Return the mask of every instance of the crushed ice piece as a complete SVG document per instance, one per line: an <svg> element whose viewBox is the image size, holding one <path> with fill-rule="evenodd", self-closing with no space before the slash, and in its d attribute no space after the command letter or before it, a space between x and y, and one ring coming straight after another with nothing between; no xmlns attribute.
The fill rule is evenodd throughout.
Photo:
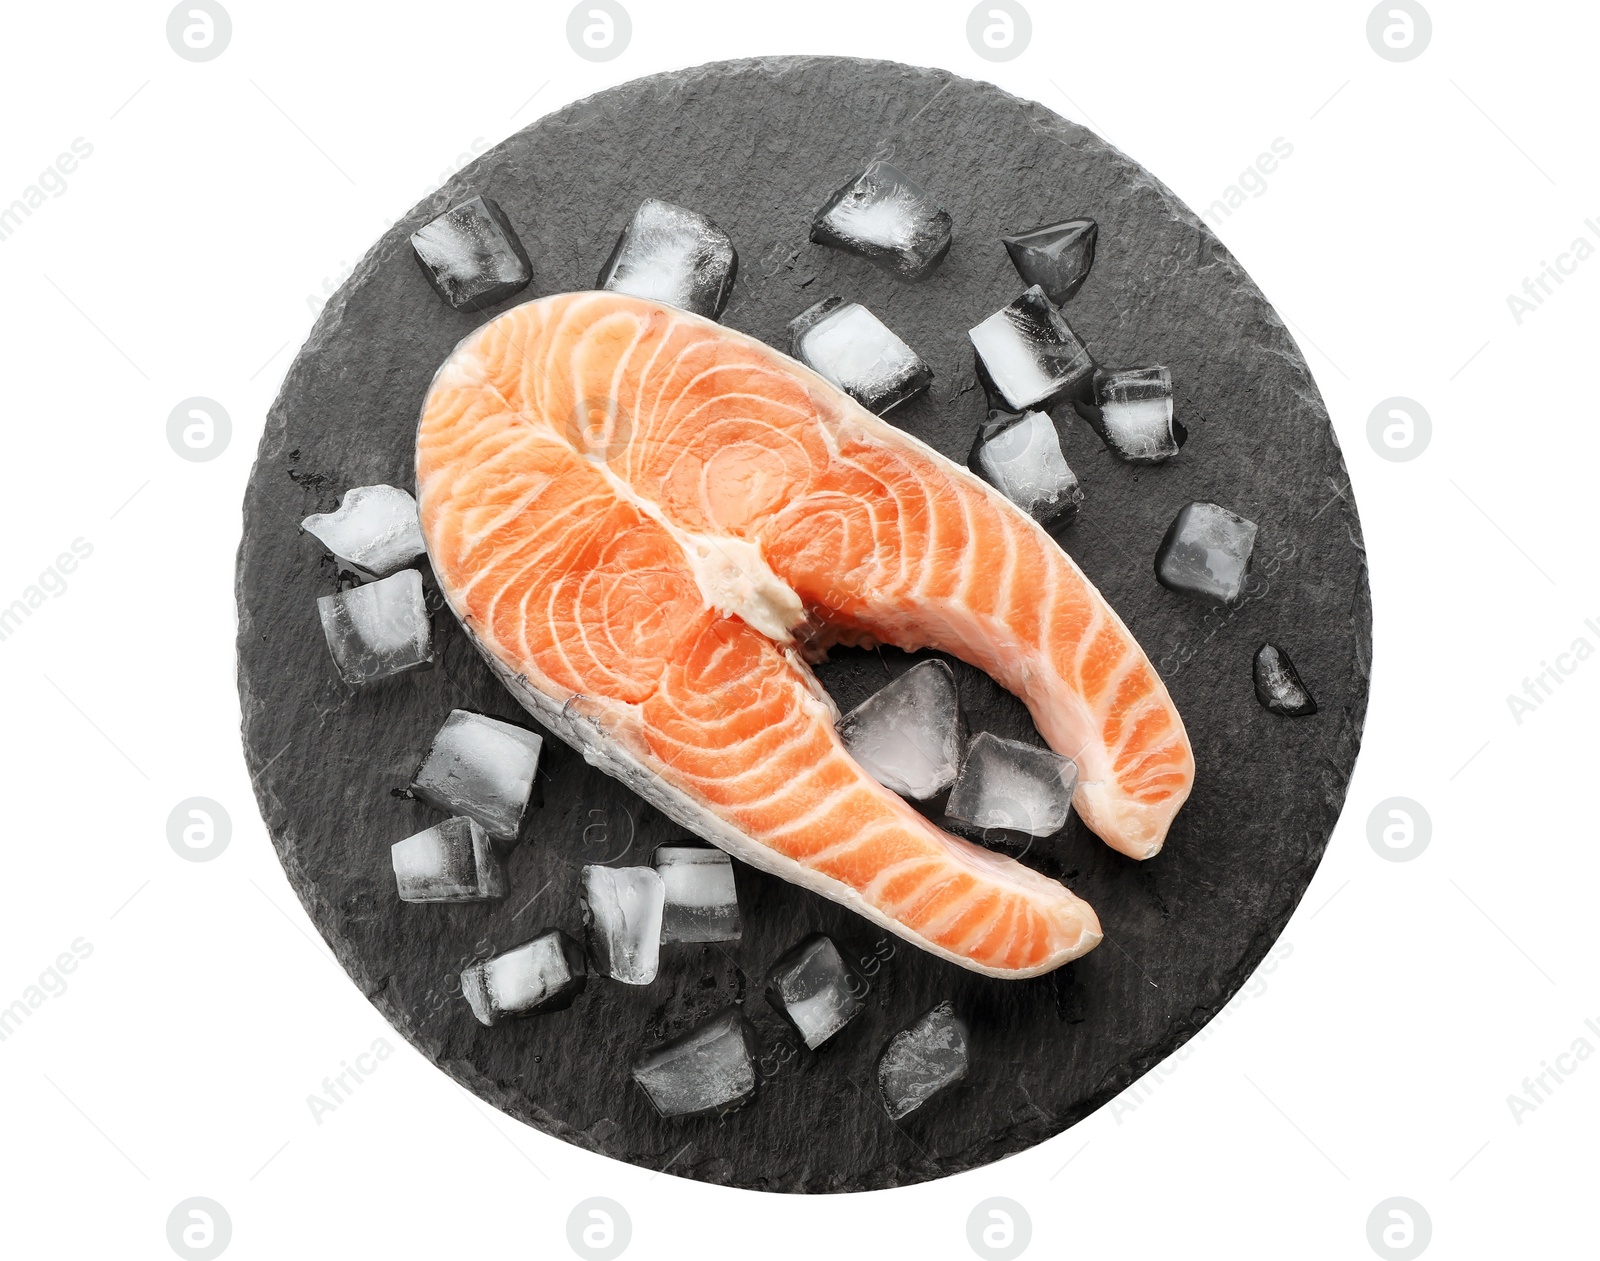
<svg viewBox="0 0 1600 1261"><path fill-rule="evenodd" d="M504 212L488 197L476 195L432 220L410 236L413 249L426 277L443 299L457 311L481 310L515 294L530 283L532 275L529 257Z"/></svg>
<svg viewBox="0 0 1600 1261"><path fill-rule="evenodd" d="M838 720L837 729L847 750L866 772L892 791L915 800L929 800L954 782L959 767L962 724L955 677L948 663L934 658L917 664Z"/></svg>
<svg viewBox="0 0 1600 1261"><path fill-rule="evenodd" d="M472 963L461 974L462 991L478 1021L490 1027L503 1017L521 1017L567 1009L586 985L587 971L581 946L564 932L550 928L527 942L488 959Z"/></svg>
<svg viewBox="0 0 1600 1261"><path fill-rule="evenodd" d="M809 1048L816 1050L865 1008L866 983L844 960L832 939L817 933L804 939L775 963L770 971L766 992L767 1000L788 1022Z"/></svg>
<svg viewBox="0 0 1600 1261"><path fill-rule="evenodd" d="M663 884L664 900L660 938L662 943L692 943L736 941L741 937L741 924L734 873L730 856L716 848L689 843L662 845L655 850L653 865Z"/></svg>
<svg viewBox="0 0 1600 1261"><path fill-rule="evenodd" d="M1076 410L1093 427L1108 448L1118 459L1137 464L1159 464L1177 455L1187 436L1186 428L1174 418L1171 371L1161 366L1096 373L1094 403L1076 402Z"/></svg>
<svg viewBox="0 0 1600 1261"><path fill-rule="evenodd" d="M1161 584L1174 591L1226 603L1238 599L1243 589L1257 532L1257 525L1211 502L1193 502L1180 509L1162 540L1155 558L1155 573Z"/></svg>
<svg viewBox="0 0 1600 1261"><path fill-rule="evenodd" d="M392 845L391 860L401 901L416 903L480 901L503 897L507 891L503 871L484 829L476 821L463 817L454 817Z"/></svg>
<svg viewBox="0 0 1600 1261"><path fill-rule="evenodd" d="M431 622L424 598L421 575L415 569L404 569L386 578L321 598L316 603L327 643L340 675L347 684L360 685L432 664Z"/></svg>
<svg viewBox="0 0 1600 1261"><path fill-rule="evenodd" d="M1271 712L1286 716L1307 716L1319 712L1316 703L1301 679L1288 655L1280 648L1270 643L1263 643L1255 655L1253 665L1254 688L1258 701Z"/></svg>
<svg viewBox="0 0 1600 1261"><path fill-rule="evenodd" d="M934 374L926 362L868 309L835 296L818 302L789 323L793 356L851 395L867 409L881 415L929 387Z"/></svg>
<svg viewBox="0 0 1600 1261"><path fill-rule="evenodd" d="M728 235L702 214L650 197L642 203L622 233L600 273L595 287L660 302L712 319L719 319L728 301L737 275L737 253Z"/></svg>
<svg viewBox="0 0 1600 1261"><path fill-rule="evenodd" d="M880 1056L877 1069L879 1087L884 1105L891 1119L899 1121L925 1104L936 1095L965 1077L968 1069L967 1027L955 1014L951 1004L946 1001L933 1008L911 1026L893 1036Z"/></svg>
<svg viewBox="0 0 1600 1261"><path fill-rule="evenodd" d="M1094 262L1098 231L1097 223L1091 219L1074 219L1042 226L1002 239L1016 269L1026 284L1040 286L1052 303L1063 304L1075 294L1087 278Z"/></svg>
<svg viewBox="0 0 1600 1261"><path fill-rule="evenodd" d="M946 817L975 831L999 830L1039 837L1051 836L1065 825L1079 774L1075 762L1054 752L983 732L973 737L945 810Z"/></svg>
<svg viewBox="0 0 1600 1261"><path fill-rule="evenodd" d="M730 1006L685 1034L646 1053L634 1065L631 1073L662 1117L683 1117L719 1114L735 1110L754 1096L758 1084L752 1049L753 1036L737 1007Z"/></svg>
<svg viewBox="0 0 1600 1261"><path fill-rule="evenodd" d="M414 794L436 808L476 819L496 841L516 841L535 783L543 737L522 727L460 709L452 711L438 732L410 787Z"/></svg>
<svg viewBox="0 0 1600 1261"><path fill-rule="evenodd" d="M618 981L637 985L649 985L657 975L664 903L664 884L656 871L648 867L609 867L589 864L583 868L582 907L592 957L598 971Z"/></svg>
<svg viewBox="0 0 1600 1261"><path fill-rule="evenodd" d="M1093 387L1094 361L1085 345L1037 284L1013 302L968 331L977 355L978 376L990 398L1004 403L1002 410L1021 412L1067 398L1088 398Z"/></svg>
<svg viewBox="0 0 1600 1261"><path fill-rule="evenodd" d="M927 277L944 258L951 244L952 219L917 183L888 162L874 161L861 173L835 192L815 215L811 230L811 241L858 255L907 280L918 281Z"/></svg>
<svg viewBox="0 0 1600 1261"><path fill-rule="evenodd" d="M383 578L425 554L416 501L407 491L387 485L354 487L346 492L336 512L308 515L300 527L320 541L334 557L365 579Z"/></svg>
<svg viewBox="0 0 1600 1261"><path fill-rule="evenodd" d="M1084 498L1078 479L1064 459L1058 431L1048 413L1032 411L1021 414L994 411L980 427L969 456L969 467L1032 517L1044 524L1074 518Z"/></svg>

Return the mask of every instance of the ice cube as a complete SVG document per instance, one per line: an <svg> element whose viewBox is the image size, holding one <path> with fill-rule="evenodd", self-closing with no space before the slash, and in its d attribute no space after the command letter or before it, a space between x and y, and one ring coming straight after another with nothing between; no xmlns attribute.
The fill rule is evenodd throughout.
<svg viewBox="0 0 1600 1261"><path fill-rule="evenodd" d="M886 161L874 161L860 174L836 191L815 215L811 231L811 241L862 256L908 281L923 280L937 267L951 247L952 217L934 202L922 188L900 170Z"/></svg>
<svg viewBox="0 0 1600 1261"><path fill-rule="evenodd" d="M910 1027L894 1035L881 1054L877 1068L878 1081L883 1103L892 1120L898 1121L924 1105L937 1094L965 1077L968 1069L967 1026L955 1014L951 1003L946 1001L933 1008Z"/></svg>
<svg viewBox="0 0 1600 1261"><path fill-rule="evenodd" d="M1188 436L1185 428L1174 418L1172 381L1168 368L1156 366L1095 374L1095 403L1075 403L1077 411L1094 428L1110 451L1123 461L1139 464L1160 464L1176 455Z"/></svg>
<svg viewBox="0 0 1600 1261"><path fill-rule="evenodd" d="M1032 411L1021 414L991 411L988 420L980 427L969 457L969 468L1042 524L1074 518L1084 498L1078 479L1065 460L1056 426L1047 413Z"/></svg>
<svg viewBox="0 0 1600 1261"><path fill-rule="evenodd" d="M503 897L507 889L502 869L492 849L488 835L476 821L463 817L454 817L392 845L391 860L401 901L416 903L480 901Z"/></svg>
<svg viewBox="0 0 1600 1261"><path fill-rule="evenodd" d="M432 664L431 623L424 597L421 576L415 569L404 569L388 577L332 595L320 597L317 602L319 616L332 657L344 682L360 685Z"/></svg>
<svg viewBox="0 0 1600 1261"><path fill-rule="evenodd" d="M1270 643L1263 643L1255 655L1253 665L1254 688L1258 701L1271 712L1287 716L1309 716L1319 711L1316 702L1305 686L1288 655L1280 648Z"/></svg>
<svg viewBox="0 0 1600 1261"><path fill-rule="evenodd" d="M1078 777L1075 762L1054 752L982 732L973 737L945 810L946 817L972 831L998 830L1040 837L1052 835L1065 825Z"/></svg>
<svg viewBox="0 0 1600 1261"><path fill-rule="evenodd" d="M1174 591L1225 603L1238 599L1243 590L1257 531L1257 525L1212 502L1193 502L1180 509L1162 540L1155 558L1155 573L1161 584Z"/></svg>
<svg viewBox="0 0 1600 1261"><path fill-rule="evenodd" d="M935 658L917 664L842 717L836 726L848 752L866 771L891 791L916 800L929 800L954 782L960 762L961 720L956 683L950 665Z"/></svg>
<svg viewBox="0 0 1600 1261"><path fill-rule="evenodd" d="M768 1002L787 1020L809 1049L817 1049L865 1008L866 982L844 960L832 939L817 933L805 939L779 959L770 970L766 994Z"/></svg>
<svg viewBox="0 0 1600 1261"><path fill-rule="evenodd" d="M415 795L438 809L475 818L497 841L508 842L517 839L525 810L533 793L543 737L516 725L464 710L453 710L438 732L410 787Z"/></svg>
<svg viewBox="0 0 1600 1261"><path fill-rule="evenodd" d="M969 331L969 337L977 353L979 377L991 397L1004 403L1006 411L1021 412L1067 398L1089 398L1096 366L1086 347L1037 284L1013 302Z"/></svg>
<svg viewBox="0 0 1600 1261"><path fill-rule="evenodd" d="M503 1017L521 1017L566 1009L585 988L587 973L581 945L559 930L547 929L531 940L491 958L472 963L461 974L462 991L478 1021L489 1027Z"/></svg>
<svg viewBox="0 0 1600 1261"><path fill-rule="evenodd" d="M788 325L794 356L858 400L865 408L881 415L927 388L934 378L931 368L912 349L865 307L831 296L809 308Z"/></svg>
<svg viewBox="0 0 1600 1261"><path fill-rule="evenodd" d="M742 933L733 868L728 854L708 846L687 843L658 846L652 863L663 884L664 902L660 940L664 943L684 943L738 941Z"/></svg>
<svg viewBox="0 0 1600 1261"><path fill-rule="evenodd" d="M582 906L584 922L588 930L590 952L598 971L625 984L646 985L654 980L658 969L664 902L664 886L661 878L652 868L587 865L583 869Z"/></svg>
<svg viewBox="0 0 1600 1261"><path fill-rule="evenodd" d="M336 512L308 515L300 527L318 539L333 556L365 579L384 577L426 553L415 501L408 492L388 485L372 485L348 489Z"/></svg>
<svg viewBox="0 0 1600 1261"><path fill-rule="evenodd" d="M1050 300L1059 305L1072 297L1088 277L1094 261L1098 230L1096 222L1090 219L1074 219L1038 227L1002 240L1019 274L1027 285L1039 285Z"/></svg>
<svg viewBox="0 0 1600 1261"><path fill-rule="evenodd" d="M412 247L425 275L442 298L457 311L480 310L515 294L529 284L532 275L529 257L504 212L493 200L477 194L430 221L411 236Z"/></svg>
<svg viewBox="0 0 1600 1261"><path fill-rule="evenodd" d="M686 1033L647 1053L634 1064L632 1074L663 1118L721 1114L739 1108L756 1094L757 1078L752 1050L754 1036L737 1007L730 1006Z"/></svg>
<svg viewBox="0 0 1600 1261"><path fill-rule="evenodd" d="M719 318L729 299L737 273L737 253L729 237L709 219L693 211L651 197L642 203L621 235L600 273L596 287L661 302L710 318Z"/></svg>

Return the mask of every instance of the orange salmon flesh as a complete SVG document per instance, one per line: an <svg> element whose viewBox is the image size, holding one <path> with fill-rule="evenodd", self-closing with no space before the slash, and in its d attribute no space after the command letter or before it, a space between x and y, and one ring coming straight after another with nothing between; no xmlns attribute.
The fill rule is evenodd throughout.
<svg viewBox="0 0 1600 1261"><path fill-rule="evenodd" d="M1023 700L1047 743L1080 767L1073 807L1099 837L1134 859L1154 856L1193 784L1194 760L1182 721L1143 650L1075 563L1031 518L966 470L867 411L817 374L754 339L684 312L623 294L575 292L509 309L466 338L439 369L425 401L416 444L420 522L436 576L452 609L502 680L537 719L676 821L745 861L840 902L925 950L986 975L1013 979L1044 973L1092 949L1102 937L1094 910L1065 887L1024 865L944 832L870 777L847 753L833 727L838 713L806 663L837 643L942 649L982 669Z"/></svg>

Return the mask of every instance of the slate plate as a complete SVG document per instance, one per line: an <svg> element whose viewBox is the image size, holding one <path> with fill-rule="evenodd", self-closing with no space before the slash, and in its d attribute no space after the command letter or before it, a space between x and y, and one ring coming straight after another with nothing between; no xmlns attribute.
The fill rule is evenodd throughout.
<svg viewBox="0 0 1600 1261"><path fill-rule="evenodd" d="M1370 606L1360 528L1339 449L1305 361L1260 292L1200 222L1151 175L1083 128L988 85L891 63L825 58L777 58L718 64L633 82L570 106L501 143L386 234L325 309L273 406L247 495L238 573L240 682L246 755L266 822L298 896L357 985L418 1048L479 1096L546 1132L625 1161L703 1180L774 1191L847 1191L909 1183L967 1169L1032 1146L1085 1116L1185 1041L1230 998L1273 943L1311 878L1342 804L1363 725L1370 661ZM455 343L485 318L448 310L411 258L407 234L472 189L498 199L533 257L534 284L514 301L589 286L640 199L654 195L706 212L734 238L742 268L725 323L783 347L786 321L830 292L866 303L935 367L933 393L895 411L893 421L961 462L984 411L964 331L1021 291L998 236L1064 217L1100 221L1099 261L1066 313L1103 364L1169 364L1192 437L1171 465L1142 470L1116 463L1070 411L1057 417L1088 502L1061 540L1155 659L1187 723L1198 758L1197 785L1159 858L1141 865L1116 855L1075 823L1026 858L1088 899L1105 923L1107 944L1055 975L1019 983L982 978L918 952L826 901L748 868L736 873L747 933L736 946L670 947L650 988L594 981L570 1012L483 1030L456 991L461 966L554 924L578 934L577 873L586 861L642 862L678 829L555 741L548 742L541 806L507 867L513 894L497 905L407 906L397 901L387 847L440 817L402 793L431 737L452 706L526 721L445 612L436 612L437 668L355 691L339 683L320 634L314 598L337 588L335 567L296 524L359 483L411 485L413 427L432 372ZM807 241L810 213L875 155L893 155L953 213L956 244L932 279L916 287ZM759 1099L722 1121L662 1122L626 1074L637 1053L731 1002L741 1002L764 1039ZM765 970L790 944L817 929L834 935L871 976L870 1008L819 1055L796 1048L762 998ZM1260 523L1254 579L1239 607L1216 611L1160 588L1151 558L1175 511L1189 500L1212 499ZM958 1089L897 1126L874 1100L875 1056L890 1035L947 997L971 1024L972 1073ZM1264 638L1286 646L1322 710L1292 721L1266 713L1252 695L1251 656ZM1022 706L978 672L956 663L972 727L1037 740ZM888 651L841 653L820 675L846 710L913 660Z"/></svg>

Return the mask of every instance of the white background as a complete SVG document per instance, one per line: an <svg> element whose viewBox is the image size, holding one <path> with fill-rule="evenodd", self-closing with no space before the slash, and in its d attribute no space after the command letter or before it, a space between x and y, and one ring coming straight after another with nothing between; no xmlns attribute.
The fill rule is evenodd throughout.
<svg viewBox="0 0 1600 1261"><path fill-rule="evenodd" d="M625 1205L637 1257L970 1256L965 1221L984 1197L1013 1197L1033 1219L1032 1256L1365 1257L1368 1212L1391 1195L1416 1199L1432 1218L1435 1257L1553 1256L1589 1253L1600 1057L1580 1062L1547 1102L1516 1120L1506 1099L1600 1020L1590 784L1598 662L1588 661L1519 725L1505 699L1600 617L1594 560L1594 352L1600 261L1587 261L1519 326L1506 299L1598 219L1592 71L1599 19L1592 5L1432 3L1433 43L1411 63L1386 62L1367 44L1367 3L1034 3L1032 46L1008 64L981 61L966 43L967 3L812 1L792 6L631 0L633 42L617 60L593 65L568 48L565 4L229 2L232 45L206 65L180 60L166 42L164 3L10 6L0 90L0 207L81 136L94 152L0 247L0 338L8 386L0 606L19 596L75 537L94 552L0 649L8 798L0 1006L18 997L80 937L93 953L0 1047L0 1227L8 1256L170 1258L165 1220L186 1196L214 1198L233 1220L229 1257L565 1256L568 1212L593 1194ZM1046 1145L979 1171L904 1190L842 1197L773 1197L709 1187L607 1161L520 1126L467 1095L405 1044L348 982L298 906L258 819L237 738L232 581L242 493L267 407L321 300L383 229L472 153L571 100L648 72L760 52L843 52L935 65L994 81L1096 129L1202 210L1280 136L1294 152L1218 230L1293 328L1332 410L1367 531L1377 647L1365 740L1342 822L1267 975L1163 1073ZM233 417L232 445L211 463L180 461L164 436L169 410L193 394L218 399ZM167 813L194 794L216 798L232 814L232 844L215 862L184 862L166 842ZM1425 805L1433 842L1415 861L1387 862L1368 844L1368 812L1395 794ZM1432 415L1432 444L1413 462L1381 460L1366 439L1369 412L1399 394ZM305 1098L380 1037L396 1052L320 1126Z"/></svg>

